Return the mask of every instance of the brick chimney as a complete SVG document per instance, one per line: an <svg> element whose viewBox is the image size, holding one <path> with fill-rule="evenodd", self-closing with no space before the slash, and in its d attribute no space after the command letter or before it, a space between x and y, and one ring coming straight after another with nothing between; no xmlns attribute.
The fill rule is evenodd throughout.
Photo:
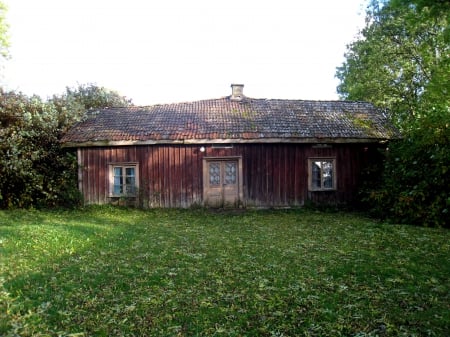
<svg viewBox="0 0 450 337"><path fill-rule="evenodd" d="M244 85L242 84L231 84L232 92L232 93L230 97L231 100L239 101L243 99L244 97L243 93L243 89Z"/></svg>

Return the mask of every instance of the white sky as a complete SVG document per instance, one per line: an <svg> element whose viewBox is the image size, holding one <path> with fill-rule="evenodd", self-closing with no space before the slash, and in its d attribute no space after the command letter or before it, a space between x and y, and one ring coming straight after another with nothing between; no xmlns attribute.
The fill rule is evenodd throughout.
<svg viewBox="0 0 450 337"><path fill-rule="evenodd" d="M347 44L354 40L359 30L364 25L365 0L323 0L319 1L291 0L103 0L2 0L8 6L7 19L10 26L11 58L3 69L6 88L30 94L38 94L44 98L64 92L66 86L92 83L115 90L131 99L138 105L177 102L223 97L231 93L230 83L244 83L244 95L256 98L286 98L323 100L337 99L335 69L342 64Z"/></svg>

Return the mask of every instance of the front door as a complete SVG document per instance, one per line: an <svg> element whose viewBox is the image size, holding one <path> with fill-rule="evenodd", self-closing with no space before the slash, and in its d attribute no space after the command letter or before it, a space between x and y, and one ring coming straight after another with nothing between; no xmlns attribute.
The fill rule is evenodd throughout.
<svg viewBox="0 0 450 337"><path fill-rule="evenodd" d="M214 158L204 160L204 166L203 170L204 174L204 200L206 205L212 207L234 207L238 206L241 192L241 167L239 158L228 159L224 158Z"/></svg>

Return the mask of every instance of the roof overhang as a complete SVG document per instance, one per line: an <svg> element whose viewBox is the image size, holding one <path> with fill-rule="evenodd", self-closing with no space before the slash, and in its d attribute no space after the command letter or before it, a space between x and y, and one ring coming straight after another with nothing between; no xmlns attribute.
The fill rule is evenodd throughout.
<svg viewBox="0 0 450 337"><path fill-rule="evenodd" d="M128 146L157 145L167 144L172 145L195 145L218 144L267 144L288 143L303 144L340 144L363 143L385 143L390 139L370 138L326 138L319 137L317 138L269 138L247 139L192 139L170 140L125 140L119 141L101 140L81 142L66 142L62 144L63 147L68 148L102 147Z"/></svg>

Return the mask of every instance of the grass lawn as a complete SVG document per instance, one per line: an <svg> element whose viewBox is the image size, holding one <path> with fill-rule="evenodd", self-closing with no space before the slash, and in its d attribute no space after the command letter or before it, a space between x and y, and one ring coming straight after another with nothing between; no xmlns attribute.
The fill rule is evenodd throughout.
<svg viewBox="0 0 450 337"><path fill-rule="evenodd" d="M450 230L383 224L354 214L342 213L321 213L305 210L273 211L252 211L224 213L201 210L135 210L106 207L95 207L74 211L0 211L0 336L310 336L450 336Z"/></svg>

